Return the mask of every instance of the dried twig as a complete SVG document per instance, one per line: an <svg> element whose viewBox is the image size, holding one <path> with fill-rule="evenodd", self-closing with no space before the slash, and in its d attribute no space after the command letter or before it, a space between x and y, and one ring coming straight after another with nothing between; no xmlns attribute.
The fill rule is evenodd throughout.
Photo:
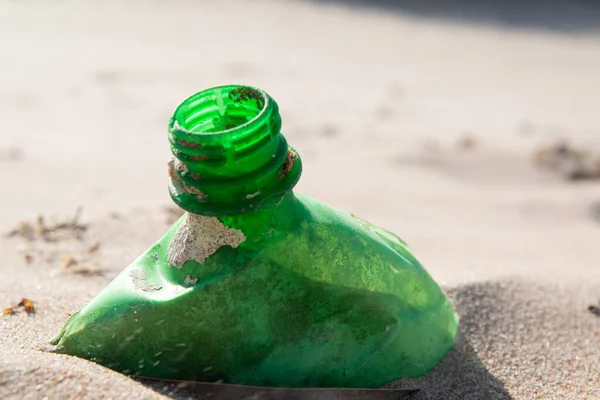
<svg viewBox="0 0 600 400"><path fill-rule="evenodd" d="M43 216L38 216L34 224L27 222L22 222L15 228L6 234L7 237L12 237L19 236L31 241L39 238L45 241L55 241L73 236L80 241L88 226L78 222L83 209L80 206L76 211L74 218L70 221L48 225Z"/></svg>

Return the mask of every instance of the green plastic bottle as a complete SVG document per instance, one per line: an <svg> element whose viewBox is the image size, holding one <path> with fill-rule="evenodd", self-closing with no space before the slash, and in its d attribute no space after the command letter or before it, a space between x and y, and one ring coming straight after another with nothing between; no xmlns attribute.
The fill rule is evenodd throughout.
<svg viewBox="0 0 600 400"><path fill-rule="evenodd" d="M202 91L185 100L174 113L169 126L169 139L174 158L169 163L169 191L176 204L188 211L160 239L111 282L95 299L71 316L54 341L56 351L89 359L121 372L146 377L282 387L378 387L397 378L421 376L435 366L452 347L458 319L444 294L398 236L352 215L291 191L301 175L301 158L280 133L281 121L276 102L262 90L244 86L223 86Z"/></svg>

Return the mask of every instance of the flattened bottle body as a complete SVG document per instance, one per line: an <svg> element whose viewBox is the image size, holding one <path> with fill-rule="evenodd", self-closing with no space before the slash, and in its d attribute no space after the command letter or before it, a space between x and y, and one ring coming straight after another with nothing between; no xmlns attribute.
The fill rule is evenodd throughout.
<svg viewBox="0 0 600 400"><path fill-rule="evenodd" d="M376 387L400 377L420 376L435 366L452 346L457 320L450 304L438 286L412 255L404 242L391 233L350 214L334 209L306 196L289 194L276 206L244 215L217 218L186 214L160 240L124 271L94 300L71 318L57 341L59 351L91 359L116 370L141 376L208 381L222 381L240 384L297 387ZM184 254L182 265L174 265L177 237L188 238L178 245L190 246L190 235L184 235L191 225L199 232L193 243L200 252Z"/></svg>

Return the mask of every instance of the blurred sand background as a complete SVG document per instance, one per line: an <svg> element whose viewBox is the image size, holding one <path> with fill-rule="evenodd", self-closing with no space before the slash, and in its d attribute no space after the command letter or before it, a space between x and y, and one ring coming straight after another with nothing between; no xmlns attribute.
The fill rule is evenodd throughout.
<svg viewBox="0 0 600 400"><path fill-rule="evenodd" d="M498 1L219 1L0 1L0 184L2 188L0 228L4 233L43 214L46 226L73 217L78 207L83 209L79 222L89 227L79 240L67 229L41 236L0 238L0 307L7 307L25 297L35 301L37 314L28 318L24 313L0 318L0 398L141 398L194 396L189 392L145 385L88 362L45 352L48 340L67 319L167 229L169 199L166 188L167 124L173 109L187 96L208 87L235 82L264 88L280 104L284 135L303 157L305 168L298 190L391 229L404 238L437 281L449 292L463 321L457 347L435 371L418 380L402 380L391 385L422 389L414 398L600 398L600 318L586 309L600 298L600 180L570 181L531 161L539 147L565 140L592 153L600 144L600 3L589 1L529 1L516 4Z"/></svg>

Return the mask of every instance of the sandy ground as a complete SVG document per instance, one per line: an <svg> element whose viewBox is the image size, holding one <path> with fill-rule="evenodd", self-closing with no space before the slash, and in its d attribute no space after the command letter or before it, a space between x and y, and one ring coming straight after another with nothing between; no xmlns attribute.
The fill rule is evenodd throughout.
<svg viewBox="0 0 600 400"><path fill-rule="evenodd" d="M415 399L600 398L600 319L586 309L600 297L598 258L600 186L597 181L567 182L533 165L531 154L538 146L563 138L591 150L600 144L600 34L593 31L551 31L537 25L506 26L377 9L345 7L343 3L293 2L124 2L8 1L0 3L0 184L3 188L0 227L6 233L24 220L72 218L78 206L84 207L81 221L89 226L80 241L67 235L29 241L22 237L0 238L0 305L3 309L25 297L35 301L37 313L29 318L23 313L0 319L0 398L181 398L194 395L188 391L146 385L88 362L47 352L47 342L70 314L100 291L115 275L167 229L166 124L174 107L183 99L201 88L235 82L261 86L280 103L284 134L301 155L306 169L297 189L397 232L449 293L461 317L461 331L454 351L433 371L423 378L390 383L392 387L421 388Z"/></svg>

